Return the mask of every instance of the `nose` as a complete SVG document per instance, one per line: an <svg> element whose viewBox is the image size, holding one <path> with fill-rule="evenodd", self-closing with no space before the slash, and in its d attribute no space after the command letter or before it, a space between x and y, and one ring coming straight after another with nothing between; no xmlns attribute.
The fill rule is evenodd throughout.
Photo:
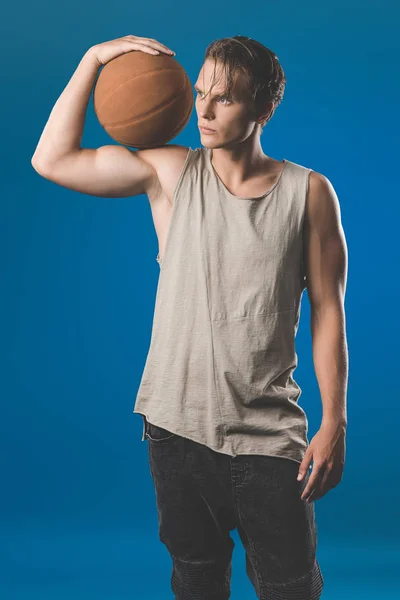
<svg viewBox="0 0 400 600"><path fill-rule="evenodd" d="M198 114L202 119L207 120L212 120L214 117L213 113L211 109L212 104L211 100L207 101L203 98L203 99L198 100L196 104L197 106L197 110Z"/></svg>

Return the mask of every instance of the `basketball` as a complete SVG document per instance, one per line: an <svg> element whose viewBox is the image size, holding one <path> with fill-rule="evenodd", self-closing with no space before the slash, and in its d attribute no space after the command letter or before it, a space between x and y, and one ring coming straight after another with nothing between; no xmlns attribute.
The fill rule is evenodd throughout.
<svg viewBox="0 0 400 600"><path fill-rule="evenodd" d="M194 103L192 87L187 73L174 57L165 54L153 55L139 51L131 51L117 57L104 65L98 76L93 93L94 110L99 122L111 138L122 144L141 149L164 145L178 135L189 121Z"/></svg>

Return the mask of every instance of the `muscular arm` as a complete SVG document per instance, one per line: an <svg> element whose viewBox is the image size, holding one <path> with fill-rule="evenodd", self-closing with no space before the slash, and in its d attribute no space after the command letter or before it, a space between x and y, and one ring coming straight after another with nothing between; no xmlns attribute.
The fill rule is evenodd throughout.
<svg viewBox="0 0 400 600"><path fill-rule="evenodd" d="M308 294L311 308L311 325L313 360L323 406L323 421L330 421L347 424L346 403L348 370L348 358L345 325L344 301L347 278L347 248L341 220L338 198L330 181L320 173L311 172L310 177L305 220L305 247L304 252Z"/></svg>
<svg viewBox="0 0 400 600"><path fill-rule="evenodd" d="M67 153L61 157L48 163L32 163L36 171L45 178L59 185L84 194L103 197L125 197L146 194L150 197L154 194L159 185L156 168L157 149L150 149L133 151L125 147L116 145L106 145L96 149L82 148Z"/></svg>
<svg viewBox="0 0 400 600"><path fill-rule="evenodd" d="M160 156L164 157L167 151L163 148L147 149L132 151L124 146L108 145L96 149L80 147L87 107L94 82L100 67L95 49L90 48L85 54L53 108L42 133L31 161L33 168L43 177L71 190L95 196L110 197L123 197L144 194L150 195L155 194L159 184L156 166Z"/></svg>

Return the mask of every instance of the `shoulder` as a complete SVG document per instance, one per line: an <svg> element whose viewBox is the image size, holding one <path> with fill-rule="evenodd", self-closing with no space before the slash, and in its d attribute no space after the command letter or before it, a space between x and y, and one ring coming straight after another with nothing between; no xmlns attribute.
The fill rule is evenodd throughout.
<svg viewBox="0 0 400 600"><path fill-rule="evenodd" d="M185 161L190 148L185 146L173 144L169 144L158 147L140 150L136 152L140 158L151 165L157 173L164 170L167 170Z"/></svg>
<svg viewBox="0 0 400 600"><path fill-rule="evenodd" d="M340 213L339 201L336 192L332 183L325 175L306 166L292 161L288 161L292 174L305 186L306 192L306 218L319 217L328 216L328 213Z"/></svg>
<svg viewBox="0 0 400 600"><path fill-rule="evenodd" d="M311 170L309 174L309 180L305 216L307 225L327 234L331 231L337 230L340 226L341 218L341 211L338 197L333 185L329 179L321 173Z"/></svg>

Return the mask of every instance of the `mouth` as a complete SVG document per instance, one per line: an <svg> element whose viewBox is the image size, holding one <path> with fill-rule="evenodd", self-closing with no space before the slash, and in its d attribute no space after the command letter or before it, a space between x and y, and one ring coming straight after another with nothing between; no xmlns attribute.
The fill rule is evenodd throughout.
<svg viewBox="0 0 400 600"><path fill-rule="evenodd" d="M205 128L201 126L199 126L200 131L206 134L211 134L216 132L216 131L211 129Z"/></svg>

